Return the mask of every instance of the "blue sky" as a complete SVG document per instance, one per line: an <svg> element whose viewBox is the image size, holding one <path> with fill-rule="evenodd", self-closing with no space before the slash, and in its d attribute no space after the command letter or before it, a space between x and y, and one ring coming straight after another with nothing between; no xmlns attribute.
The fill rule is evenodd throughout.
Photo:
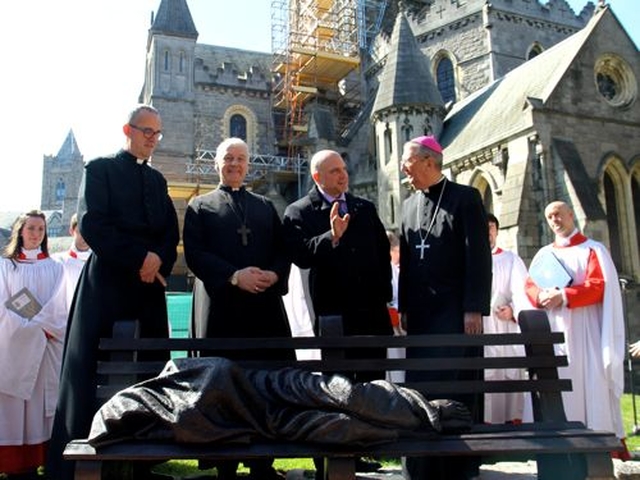
<svg viewBox="0 0 640 480"><path fill-rule="evenodd" d="M136 101L143 83L146 41L152 11L157 10L160 0L23 0L7 4L0 19L0 42L2 46L3 72L0 87L0 110L3 118L1 134L4 158L0 167L0 210L24 210L40 207L42 156L57 153L69 131L73 130L85 160L117 150L124 143L121 129L126 113ZM270 0L187 0L199 33L198 42L269 52L271 48ZM640 19L637 13L638 0L608 0L610 5L636 44L640 46ZM570 7L578 14L587 1L569 0Z"/></svg>

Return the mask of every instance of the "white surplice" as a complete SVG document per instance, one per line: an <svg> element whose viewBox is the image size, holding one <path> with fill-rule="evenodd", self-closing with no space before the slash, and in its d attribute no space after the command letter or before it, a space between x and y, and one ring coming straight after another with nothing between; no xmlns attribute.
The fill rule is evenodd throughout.
<svg viewBox="0 0 640 480"><path fill-rule="evenodd" d="M47 441L50 437L57 397L65 331L67 320L66 293L63 267L49 257L32 263L14 262L3 257L0 261L0 363L3 367L0 371L0 445L33 445ZM5 302L24 287L28 288L41 305L41 311L29 320L6 308Z"/></svg>
<svg viewBox="0 0 640 480"><path fill-rule="evenodd" d="M531 308L525 293L525 283L527 276L527 269L521 258L516 253L495 248L492 254L492 291L491 316L483 316L483 331L487 334L519 333L520 329L516 321L518 314L522 309ZM485 395L484 421L490 423L504 423L508 421L522 420L525 396L521 391L514 393L497 393ZM497 345L484 347L484 356L492 358L501 357L524 356L524 349L522 345ZM485 380L489 381L506 380L520 380L526 378L526 372L519 368L511 369L485 369ZM511 306L513 313L514 319L506 321L498 319L494 311L501 306Z"/></svg>
<svg viewBox="0 0 640 480"><path fill-rule="evenodd" d="M81 251L77 250L73 244L68 251L56 253L51 256L52 259L61 263L65 272L65 277L67 297L67 306L70 308L76 287L83 268L87 260L91 254L91 250Z"/></svg>
<svg viewBox="0 0 640 480"><path fill-rule="evenodd" d="M288 293L282 297L291 331L293 337L297 337L314 336L313 320L314 316L313 306L310 295L308 281L309 273L309 269L301 269L292 263L288 283ZM317 349L300 349L296 351L297 358L301 360L321 358L321 352Z"/></svg>
<svg viewBox="0 0 640 480"><path fill-rule="evenodd" d="M564 332L566 343L556 346L557 353L568 355L569 366L559 369L560 377L571 379L573 390L562 394L566 414L569 420L584 422L589 428L613 432L620 438L626 437L622 421L620 401L624 385L625 335L622 300L618 276L608 250L599 242L582 237L581 243L563 247L552 245L544 246L537 255L545 255L550 249L568 270L573 280L570 286L564 289L568 304L548 311L552 330ZM601 302L584 306L576 306L581 300L581 296L587 296L585 281L589 272L594 272L594 261L598 262L604 281L604 296ZM576 233L576 238L582 234Z"/></svg>

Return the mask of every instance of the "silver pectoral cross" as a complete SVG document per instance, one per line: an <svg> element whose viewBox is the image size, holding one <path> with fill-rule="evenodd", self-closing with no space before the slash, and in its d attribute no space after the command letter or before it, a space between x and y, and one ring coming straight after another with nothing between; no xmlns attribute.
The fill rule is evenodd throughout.
<svg viewBox="0 0 640 480"><path fill-rule="evenodd" d="M425 249L429 249L430 247L430 245L425 243L425 240L427 239L421 239L421 243L420 244L415 246L415 248L420 250L420 259L423 260L424 258L424 253Z"/></svg>
<svg viewBox="0 0 640 480"><path fill-rule="evenodd" d="M250 230L245 224L241 224L243 225L237 230L237 233L241 236L242 240L242 245L247 247L248 243L248 234L252 233L251 232L251 228Z"/></svg>

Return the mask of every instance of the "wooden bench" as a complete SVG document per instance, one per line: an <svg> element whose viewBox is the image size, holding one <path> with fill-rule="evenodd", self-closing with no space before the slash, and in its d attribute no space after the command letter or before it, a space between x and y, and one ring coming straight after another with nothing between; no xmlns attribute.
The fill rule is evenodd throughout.
<svg viewBox="0 0 640 480"><path fill-rule="evenodd" d="M469 432L425 438L405 438L376 446L326 445L265 441L244 445L207 444L196 445L161 442L125 442L94 449L84 438L70 442L64 452L65 459L76 461L76 479L99 480L105 462L160 461L175 459L222 460L240 460L269 457L282 458L325 458L325 478L332 480L355 479L355 457L450 456L471 455L537 459L538 479L615 479L610 452L622 450L620 442L612 433L592 431L579 422L567 422L560 393L571 388L570 381L558 378L557 367L566 365L567 358L554 355L553 344L563 342L562 334L550 332L546 313L538 311L522 312L519 319L523 333L519 334L409 336L405 337L342 336L340 317L323 318L321 337L259 339L135 339L135 322L127 322L116 325L114 337L100 340L100 349L111 352L111 361L99 362L98 371L107 381L97 387L99 398L106 400L117 391L135 382L138 375L157 374L165 363L135 361L136 351L149 350L193 351L219 351L276 348L321 349L323 360L285 361L268 360L237 363L252 368L279 368L292 366L318 372L371 371L477 370L508 368L524 368L529 370L529 379L516 381L471 381L407 383L403 385L429 394L429 399L441 398L440 393L481 394L496 392L532 392L535 422L518 425L496 425L476 424ZM495 358L453 358L344 360L344 350L357 347L418 348L474 346L516 344L525 344L527 357Z"/></svg>

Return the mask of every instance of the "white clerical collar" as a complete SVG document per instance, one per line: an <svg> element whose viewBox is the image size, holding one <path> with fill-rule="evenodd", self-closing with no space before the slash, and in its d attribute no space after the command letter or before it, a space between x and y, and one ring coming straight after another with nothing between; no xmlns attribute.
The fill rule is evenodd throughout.
<svg viewBox="0 0 640 480"><path fill-rule="evenodd" d="M140 165L147 163L148 159L146 159L136 158L136 162L139 166Z"/></svg>
<svg viewBox="0 0 640 480"><path fill-rule="evenodd" d="M436 182L423 190L423 191L425 194L429 193L430 190L429 189L443 182L446 178L444 174L442 174L440 179Z"/></svg>
<svg viewBox="0 0 640 480"><path fill-rule="evenodd" d="M69 251L69 255L74 258L75 258L84 262L88 259L91 253L91 249L88 249L84 251L78 250L74 244L70 247Z"/></svg>
<svg viewBox="0 0 640 480"><path fill-rule="evenodd" d="M579 229L575 228L574 229L570 235L566 237L564 237L557 235L555 237L555 245L559 246L560 247L565 247L570 245L572 237L579 233Z"/></svg>
<svg viewBox="0 0 640 480"><path fill-rule="evenodd" d="M21 254L19 255L19 259L29 261L36 261L48 257L42 251L40 246L35 249L29 250L21 246Z"/></svg>

